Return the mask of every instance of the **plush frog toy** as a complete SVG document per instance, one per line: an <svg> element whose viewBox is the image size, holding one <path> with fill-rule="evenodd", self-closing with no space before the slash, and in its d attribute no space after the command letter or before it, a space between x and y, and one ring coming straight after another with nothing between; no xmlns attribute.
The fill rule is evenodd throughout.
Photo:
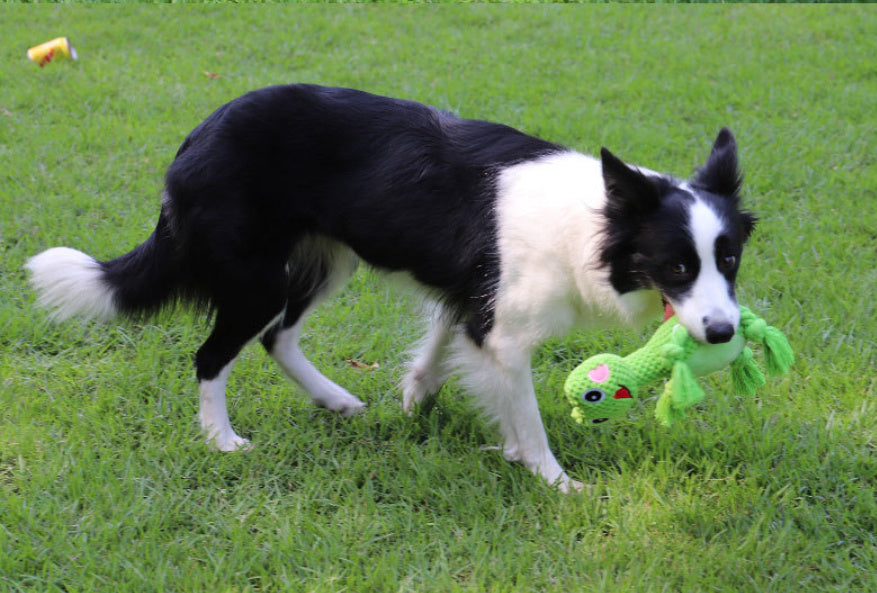
<svg viewBox="0 0 877 593"><path fill-rule="evenodd" d="M694 378L709 374L730 365L732 381L738 395L751 395L767 381L753 359L753 352L746 344L751 341L762 345L768 375L778 375L786 372L795 359L792 350L784 334L764 321L747 308L740 307L741 317L738 331L729 342L722 344L703 344L693 339L674 315L664 322L645 346L625 357L609 354L600 354L588 359L573 370L565 382L566 397L573 406L572 415L577 422L595 424L624 415L632 405L642 387L662 378L668 378L656 406L656 418L668 426L685 415L685 409L700 401L705 394Z"/></svg>

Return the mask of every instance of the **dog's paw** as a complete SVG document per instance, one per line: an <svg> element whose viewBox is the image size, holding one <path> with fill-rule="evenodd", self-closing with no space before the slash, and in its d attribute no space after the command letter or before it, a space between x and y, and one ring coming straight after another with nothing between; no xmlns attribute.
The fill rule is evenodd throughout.
<svg viewBox="0 0 877 593"><path fill-rule="evenodd" d="M591 486L570 478L565 472L554 482L553 486L557 488L561 492L565 494L572 493L580 493L590 491Z"/></svg>
<svg viewBox="0 0 877 593"><path fill-rule="evenodd" d="M366 408L366 403L352 396L353 401L335 410L341 414L345 418L349 418L358 414Z"/></svg>
<svg viewBox="0 0 877 593"><path fill-rule="evenodd" d="M245 451L250 450L252 446L249 440L238 435L233 431L226 431L217 434L208 438L208 443L211 447L224 452L239 451L237 450Z"/></svg>
<svg viewBox="0 0 877 593"><path fill-rule="evenodd" d="M404 377L401 385L402 389L403 400L402 404L403 410L407 415L412 415L416 406L427 401L434 396L440 391L443 384L440 378L434 376L430 373L417 369L411 369Z"/></svg>
<svg viewBox="0 0 877 593"><path fill-rule="evenodd" d="M351 417L362 411L367 406L364 402L339 386L336 385L322 393L312 396L312 400L319 406L332 411L337 412L345 418Z"/></svg>

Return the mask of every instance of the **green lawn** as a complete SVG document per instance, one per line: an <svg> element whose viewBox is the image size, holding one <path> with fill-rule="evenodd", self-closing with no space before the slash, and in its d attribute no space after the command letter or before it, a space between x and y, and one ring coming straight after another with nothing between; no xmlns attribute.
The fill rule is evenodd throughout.
<svg viewBox="0 0 877 593"><path fill-rule="evenodd" d="M877 10L867 6L833 7L462 6L140 7L0 6L0 591L752 591L877 591L877 376L875 372L877 257ZM537 388L552 447L573 476L593 485L588 494L564 496L490 449L499 439L451 381L430 413L412 419L402 414L397 386L407 347L421 331L416 302L366 269L311 319L303 343L319 368L370 403L367 412L349 422L312 407L255 345L245 350L230 382L232 422L256 447L239 455L209 452L198 435L192 354L209 329L203 320L182 311L144 324L52 324L34 307L21 264L49 246L68 245L105 259L128 250L149 235L157 216L164 171L186 133L214 108L248 89L292 80L336 84L421 100L466 116L497 120L593 154L604 145L629 161L686 176L702 161L722 124L735 130L746 175L745 201L762 217L739 274L739 298L787 333L798 354L794 370L752 398L733 398L726 372L704 381L709 397L683 421L666 430L653 419L654 400L638 405L627 420L585 429L574 423L560 393L565 375L582 359L601 350L630 352L647 336L630 330L576 335L546 344L535 360ZM26 48L59 35L69 35L81 60L38 68L25 59ZM356 370L346 360L380 363L378 371Z"/></svg>

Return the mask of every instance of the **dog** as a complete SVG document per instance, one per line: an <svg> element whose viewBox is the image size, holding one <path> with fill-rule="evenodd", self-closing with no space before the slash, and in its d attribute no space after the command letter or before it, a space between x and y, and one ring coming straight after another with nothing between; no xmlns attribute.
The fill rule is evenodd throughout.
<svg viewBox="0 0 877 593"><path fill-rule="evenodd" d="M361 260L380 270L405 273L436 303L427 335L417 349L401 383L404 410L409 413L454 374L501 433L503 454L565 491L576 485L556 460L544 430L531 377L531 353L547 338L570 332L653 320L669 305L694 338L707 344L729 341L740 322L734 287L743 248L758 219L740 206L741 183L735 139L729 129L720 130L705 164L687 181L626 164L604 147L598 159L493 122L470 120L420 103L348 89L296 84L254 90L220 107L187 136L168 169L157 226L147 241L117 258L102 262L73 249L57 246L26 262L39 301L60 321L75 315L104 321L119 314L138 317L182 301L206 308L213 316L213 330L195 355L200 425L210 444L225 452L249 445L230 425L226 404L226 383L237 355L248 342L257 338L290 378L300 385L316 404L349 417L366 404L319 372L298 347L300 330L309 310L343 284Z"/></svg>

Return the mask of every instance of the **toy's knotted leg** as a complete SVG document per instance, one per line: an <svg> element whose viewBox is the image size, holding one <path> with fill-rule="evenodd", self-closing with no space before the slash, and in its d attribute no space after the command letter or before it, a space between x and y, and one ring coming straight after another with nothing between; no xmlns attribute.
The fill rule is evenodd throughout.
<svg viewBox="0 0 877 593"><path fill-rule="evenodd" d="M737 395L754 395L757 389L765 384L766 380L763 374L753 359L753 353L751 349L746 347L736 359L731 364L731 378Z"/></svg>
<svg viewBox="0 0 877 593"><path fill-rule="evenodd" d="M772 326L767 326L763 344L766 367L769 374L775 376L786 373L794 361L794 353L785 335L779 330Z"/></svg>
<svg viewBox="0 0 877 593"><path fill-rule="evenodd" d="M794 360L794 353L785 335L775 327L767 325L765 320L756 316L751 310L741 306L741 323L744 335L747 339L763 346L766 367L769 375L774 376L786 373Z"/></svg>
<svg viewBox="0 0 877 593"><path fill-rule="evenodd" d="M686 409L702 400L706 395L695 379L690 367L681 360L673 364L671 377L667 383L663 392L656 405L656 418L667 426L684 417Z"/></svg>

